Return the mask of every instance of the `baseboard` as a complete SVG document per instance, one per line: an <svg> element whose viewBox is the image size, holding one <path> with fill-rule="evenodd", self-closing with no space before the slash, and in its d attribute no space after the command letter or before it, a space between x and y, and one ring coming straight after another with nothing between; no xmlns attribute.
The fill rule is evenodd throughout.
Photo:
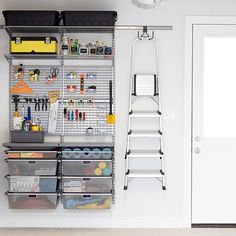
<svg viewBox="0 0 236 236"><path fill-rule="evenodd" d="M133 218L129 217L124 217L120 218L116 217L101 217L96 219L92 218L84 217L84 218L73 216L44 216L46 217L38 216L11 216L9 217L0 217L0 227L9 228L15 227L24 228L85 228L184 228L184 222L183 218L159 218L137 217Z"/></svg>

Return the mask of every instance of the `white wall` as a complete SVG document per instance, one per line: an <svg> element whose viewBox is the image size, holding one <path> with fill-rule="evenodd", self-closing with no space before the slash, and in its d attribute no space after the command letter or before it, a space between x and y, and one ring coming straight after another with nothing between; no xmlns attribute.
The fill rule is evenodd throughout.
<svg viewBox="0 0 236 236"><path fill-rule="evenodd" d="M91 0L87 1L77 0L43 0L39 1L15 0L0 1L0 10L11 9L52 9L113 10L118 11L118 24L134 24L173 25L174 29L172 32L158 32L157 37L159 41L159 52L160 56L159 67L162 90L164 116L165 147L167 176L167 192L162 192L159 183L153 180L138 180L131 183L127 192L123 191L124 165L124 156L126 140L126 122L129 77L130 55L132 40L135 36L136 32L117 32L116 58L117 72L117 123L116 156L117 171L116 180L116 203L111 210L85 211L66 211L59 206L57 210L43 211L34 211L8 210L7 199L3 194L7 189L6 180L2 177L8 172L4 160L3 149L0 164L0 226L5 227L17 226L22 227L137 227L181 227L185 225L184 212L183 137L183 125L184 63L184 15L236 15L236 2L232 0L167 0L163 6L154 10L141 10L132 5L129 0ZM8 66L3 56L7 51L8 42L6 34L1 32L0 56L1 104L0 143L7 142L8 136ZM147 60L143 63L148 65Z"/></svg>

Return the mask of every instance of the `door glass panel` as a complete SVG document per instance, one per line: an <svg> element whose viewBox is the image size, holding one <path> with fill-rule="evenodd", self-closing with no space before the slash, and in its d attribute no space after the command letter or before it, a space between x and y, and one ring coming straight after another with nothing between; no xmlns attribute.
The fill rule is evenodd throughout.
<svg viewBox="0 0 236 236"><path fill-rule="evenodd" d="M203 137L236 137L236 37L228 37L208 37L204 38L203 68Z"/></svg>

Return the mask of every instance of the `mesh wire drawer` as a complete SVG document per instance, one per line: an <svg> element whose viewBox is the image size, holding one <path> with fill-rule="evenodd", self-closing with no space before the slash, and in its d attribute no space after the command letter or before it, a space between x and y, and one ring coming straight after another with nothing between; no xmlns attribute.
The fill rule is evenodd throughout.
<svg viewBox="0 0 236 236"><path fill-rule="evenodd" d="M62 195L63 199L63 205L64 209L109 209L111 205L112 201L112 197L111 194L99 194L83 195L75 193L65 193Z"/></svg>
<svg viewBox="0 0 236 236"><path fill-rule="evenodd" d="M65 158L74 158L78 159L82 158L83 159L87 158L102 159L111 159L112 157L112 149L110 148L76 148L72 149L70 148L64 148L62 154L64 159Z"/></svg>
<svg viewBox="0 0 236 236"><path fill-rule="evenodd" d="M111 192L112 188L112 178L110 177L95 177L89 178L71 177L63 177L62 179L63 187L63 191L66 192L79 192L102 193L107 193Z"/></svg>
<svg viewBox="0 0 236 236"><path fill-rule="evenodd" d="M57 156L57 151L7 151L6 153L9 159L10 158L56 158Z"/></svg>
<svg viewBox="0 0 236 236"><path fill-rule="evenodd" d="M33 160L29 160L11 159L6 159L7 162L9 170L9 174L12 175L21 176L19 175L28 176L32 176L49 175L53 175L55 176L57 172L57 160L39 160L41 159Z"/></svg>
<svg viewBox="0 0 236 236"><path fill-rule="evenodd" d="M96 160L97 161L91 160L85 160L87 161L81 160L64 160L62 161L63 171L63 175L73 176L110 176L112 172L112 161Z"/></svg>
<svg viewBox="0 0 236 236"><path fill-rule="evenodd" d="M9 181L9 186L10 192L56 192L57 190L57 186L58 178L55 176L7 176L7 177Z"/></svg>
<svg viewBox="0 0 236 236"><path fill-rule="evenodd" d="M57 206L58 201L58 197L57 193L31 193L17 193L7 192L6 195L8 196L9 208L12 209L55 209Z"/></svg>

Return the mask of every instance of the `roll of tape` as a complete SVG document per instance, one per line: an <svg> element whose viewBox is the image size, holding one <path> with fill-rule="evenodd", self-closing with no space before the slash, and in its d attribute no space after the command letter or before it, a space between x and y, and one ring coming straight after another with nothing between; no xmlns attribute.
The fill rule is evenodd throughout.
<svg viewBox="0 0 236 236"><path fill-rule="evenodd" d="M98 159L101 157L101 153L102 153L100 149L96 148L95 148L93 149L92 150L92 157Z"/></svg>
<svg viewBox="0 0 236 236"><path fill-rule="evenodd" d="M69 148L65 148L64 150L63 148L62 155L63 153L63 158L72 158L73 156L72 150Z"/></svg>
<svg viewBox="0 0 236 236"><path fill-rule="evenodd" d="M80 157L81 159L82 153L81 149L77 148L76 147L73 151L73 153L74 157L79 159Z"/></svg>
<svg viewBox="0 0 236 236"><path fill-rule="evenodd" d="M91 157L91 150L88 148L84 148L82 152L83 157L85 157L86 158Z"/></svg>
<svg viewBox="0 0 236 236"><path fill-rule="evenodd" d="M104 158L111 158L112 154L112 152L110 148L105 148L102 150L102 154Z"/></svg>
<svg viewBox="0 0 236 236"><path fill-rule="evenodd" d="M108 166L107 165L105 162L100 162L99 164L99 168L103 170L104 169Z"/></svg>
<svg viewBox="0 0 236 236"><path fill-rule="evenodd" d="M95 175L98 176L102 175L103 171L99 168L96 168L95 171Z"/></svg>
<svg viewBox="0 0 236 236"><path fill-rule="evenodd" d="M103 175L106 175L107 176L111 174L109 168L104 168L102 171Z"/></svg>

